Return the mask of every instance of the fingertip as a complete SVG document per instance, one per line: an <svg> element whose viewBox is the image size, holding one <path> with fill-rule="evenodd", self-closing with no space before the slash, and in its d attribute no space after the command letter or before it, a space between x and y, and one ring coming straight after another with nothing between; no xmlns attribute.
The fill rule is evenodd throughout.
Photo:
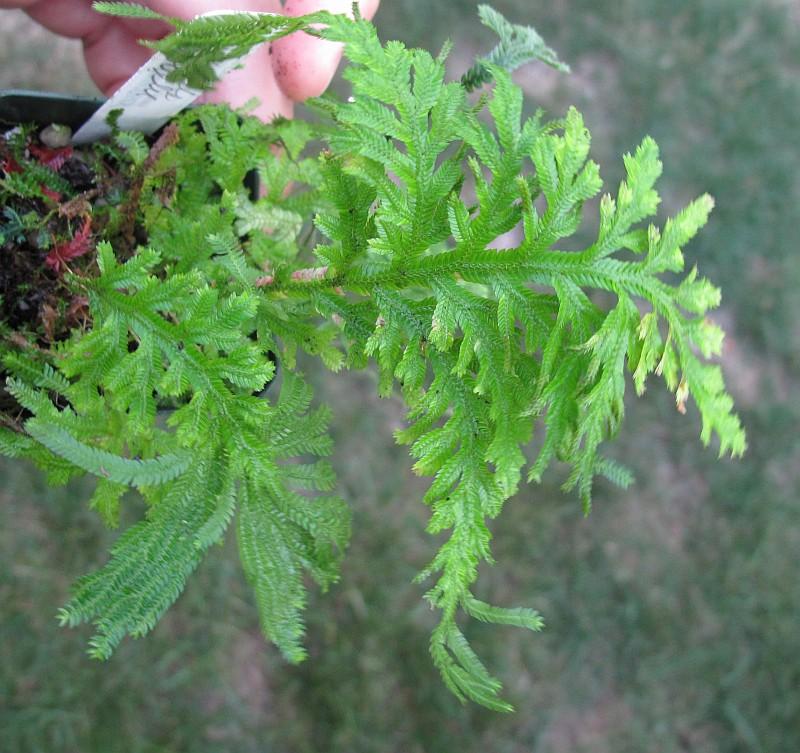
<svg viewBox="0 0 800 753"><path fill-rule="evenodd" d="M243 67L228 74L218 83L213 92L204 95L202 102L224 102L235 108L242 107L255 93L260 103L251 113L267 123L279 116L291 118L293 114L293 101L281 91L276 82L270 62L271 56L268 46L262 46L254 51L248 58Z"/></svg>
<svg viewBox="0 0 800 753"><path fill-rule="evenodd" d="M95 12L90 3L80 3L73 0L38 0L32 3L27 3L24 7L30 17L49 30L61 36L74 39L84 38L89 35L99 33L110 24L112 20Z"/></svg>
<svg viewBox="0 0 800 753"><path fill-rule="evenodd" d="M341 44L315 38L304 32L298 32L273 42L273 67L277 82L283 92L294 101L300 101L320 95L328 88L341 59L343 49ZM352 3L348 0L288 0L283 10L286 16L298 16L325 10L335 13L352 13ZM377 10L380 0L360 0L361 15L371 20Z"/></svg>
<svg viewBox="0 0 800 753"><path fill-rule="evenodd" d="M88 72L102 92L107 96L112 94L142 65L151 57L152 51L140 45L134 38L130 36L121 24L112 23L100 33L90 35L83 40L84 51Z"/></svg>
<svg viewBox="0 0 800 753"><path fill-rule="evenodd" d="M294 101L302 101L322 94L330 84L342 54L341 45L312 38L301 32L296 35L277 41L274 47L273 66L275 77L282 92Z"/></svg>
<svg viewBox="0 0 800 753"><path fill-rule="evenodd" d="M360 8L362 16L370 21L374 17L378 9L381 0L360 0Z"/></svg>

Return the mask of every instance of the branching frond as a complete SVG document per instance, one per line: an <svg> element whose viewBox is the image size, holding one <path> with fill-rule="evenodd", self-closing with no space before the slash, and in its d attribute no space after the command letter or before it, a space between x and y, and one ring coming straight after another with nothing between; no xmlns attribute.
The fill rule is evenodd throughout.
<svg viewBox="0 0 800 753"><path fill-rule="evenodd" d="M543 421L546 436L528 477L538 480L554 459L573 466L565 487L577 488L588 512L593 478L597 473L626 486L631 474L598 453L603 442L617 434L623 414L627 369L641 393L648 373L663 375L681 410L691 394L703 419L702 441L717 436L721 453L742 454L745 439L718 370L700 359L719 352L720 332L704 316L719 300L718 291L694 271L676 286L663 275L682 271L682 248L705 222L712 202L703 196L659 230L636 225L654 214L659 201L654 185L662 170L656 145L649 137L624 160L627 176L616 195L602 197L598 240L580 253L559 250L558 244L579 230L585 203L603 190L598 166L588 158L591 138L578 111L571 109L563 121L522 120L522 94L506 72L527 56L557 61L533 31L514 28L491 10L481 16L504 40L496 52L458 86L444 82L444 61L394 43L381 47L370 24L331 18L325 36L345 43L353 99L330 109L336 122L325 161L331 196L346 190L346 198L317 224L329 241L315 250L325 274L305 277L277 275L273 290L294 299L311 294L320 313L340 319L352 362L374 359L380 372L380 394L389 395L398 380L409 407L409 427L398 433L398 440L411 446L416 472L434 478L425 500L432 508L430 533L452 532L421 577L438 576L427 597L443 614L430 646L436 663L454 693L494 708L507 708L497 697L499 686L468 648L454 621L459 608L480 619L539 629L538 615L526 610L501 610L475 601L469 592L481 560L491 561L489 522L518 487L534 422ZM491 78L496 82L488 104L489 125L466 99L465 90ZM605 312L592 301L593 290L611 294L617 301ZM513 232L519 241L512 249L495 249L496 239ZM328 294L332 289L358 294L350 299ZM354 222L360 207L369 203L369 215Z"/></svg>

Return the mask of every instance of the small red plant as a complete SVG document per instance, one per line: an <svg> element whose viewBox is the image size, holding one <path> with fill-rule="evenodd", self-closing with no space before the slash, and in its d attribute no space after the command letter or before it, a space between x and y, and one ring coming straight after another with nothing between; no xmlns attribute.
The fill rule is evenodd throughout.
<svg viewBox="0 0 800 753"><path fill-rule="evenodd" d="M0 170L6 174L21 173L22 169L11 154L7 155L0 155Z"/></svg>
<svg viewBox="0 0 800 753"><path fill-rule="evenodd" d="M51 148L35 144L30 144L28 148L31 155L36 158L39 163L48 168L56 172L60 170L69 158L73 157L73 148L69 146L61 148Z"/></svg>
<svg viewBox="0 0 800 753"><path fill-rule="evenodd" d="M45 264L52 269L58 274L62 273L68 262L87 253L92 249L91 234L91 219L88 215L84 220L83 226L78 231L71 240L60 243L53 247L45 259Z"/></svg>

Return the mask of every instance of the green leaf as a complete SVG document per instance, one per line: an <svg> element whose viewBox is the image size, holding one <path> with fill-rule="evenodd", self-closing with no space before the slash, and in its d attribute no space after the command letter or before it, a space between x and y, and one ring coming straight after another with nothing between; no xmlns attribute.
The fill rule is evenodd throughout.
<svg viewBox="0 0 800 753"><path fill-rule="evenodd" d="M556 52L546 45L543 39L532 27L512 24L500 13L489 5L478 5L479 15L482 23L496 33L500 39L496 47L487 55L479 60L462 78L461 83L469 92L490 81L494 77L492 66L511 72L523 65L534 60L538 60L562 72L569 73L570 69L568 65L559 60Z"/></svg>
<svg viewBox="0 0 800 753"><path fill-rule="evenodd" d="M0 454L10 458L17 458L25 456L33 448L34 443L30 438L23 434L1 427L0 428Z"/></svg>
<svg viewBox="0 0 800 753"><path fill-rule="evenodd" d="M106 2L96 1L91 5L96 12L123 18L149 20L158 20L172 22L173 20L143 5L127 2Z"/></svg>
<svg viewBox="0 0 800 753"><path fill-rule="evenodd" d="M151 509L148 518L128 529L115 543L110 561L101 569L80 579L75 585L72 598L59 614L60 623L72 626L94 620L98 631L90 643L90 655L99 659L108 659L125 635L142 636L151 630L164 612L179 596L188 577L201 561L204 550L196 546L197 536L213 513L220 475L210 456L195 455L190 470L173 483Z"/></svg>
<svg viewBox="0 0 800 753"><path fill-rule="evenodd" d="M90 507L98 512L106 525L110 528L115 528L119 526L120 503L121 498L127 490L127 486L111 481L104 479L100 479L92 496L89 503Z"/></svg>
<svg viewBox="0 0 800 753"><path fill-rule="evenodd" d="M465 599L464 607L471 616L483 622L501 625L509 625L524 628L536 632L540 631L543 627L544 623L538 612L528 608L504 608L493 606L469 596Z"/></svg>
<svg viewBox="0 0 800 753"><path fill-rule="evenodd" d="M64 429L39 418L32 418L25 422L26 432L40 443L59 456L85 471L104 479L120 484L139 487L163 484L174 479L184 473L190 467L191 455L186 452L178 452L151 459L142 460L125 458L81 442Z"/></svg>
<svg viewBox="0 0 800 753"><path fill-rule="evenodd" d="M237 520L237 534L240 555L246 578L254 591L262 628L266 636L276 644L286 659L294 664L301 661L307 656L302 643L304 628L301 615L306 603L306 594L303 582L303 543L298 531L278 511L273 500L254 490L245 488L242 492L241 508Z"/></svg>

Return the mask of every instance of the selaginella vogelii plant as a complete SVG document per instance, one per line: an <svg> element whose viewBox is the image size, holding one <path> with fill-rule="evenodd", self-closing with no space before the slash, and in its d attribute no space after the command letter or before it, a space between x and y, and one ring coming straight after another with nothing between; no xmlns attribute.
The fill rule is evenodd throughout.
<svg viewBox="0 0 800 753"><path fill-rule="evenodd" d="M706 360L720 352L724 333L706 317L721 295L696 269L683 276L682 248L704 225L714 202L703 195L659 228L641 223L656 213L661 162L652 138L624 157L626 180L590 210L583 205L603 190L598 166L588 158L591 136L574 108L561 119L523 118L523 96L508 72L531 58L564 67L531 28L513 26L487 6L480 18L501 36L497 47L459 80L445 80L446 49L437 57L394 41L382 46L370 22L322 14L287 23L268 16L221 16L176 23L177 33L156 45L178 64L174 74L204 88L213 84L212 61L300 27L344 44L351 97L324 96L313 103L315 122L279 120L268 125L219 105L185 111L149 144L141 134L121 133L82 152L92 188L64 179L64 159L32 145L32 129L18 128L2 140L3 267L12 252L36 272L36 317L11 317L11 304L31 291L31 279L5 291L0 349L13 406L3 408L0 452L33 460L56 484L88 472L99 479L90 504L113 526L124 494L132 486L147 500L147 516L120 535L105 566L78 581L60 619L66 625L95 622L90 654L105 659L126 635L145 635L174 601L207 550L234 527L246 576L253 588L264 632L290 661L301 661L306 573L324 588L334 583L350 531L348 506L335 494L325 407L310 408L313 395L294 365L298 349L319 357L329 369L376 367L381 396L400 395L409 412L397 442L409 446L416 472L433 479L424 501L432 510L429 531L446 539L418 580L431 582L425 597L441 616L429 645L436 665L453 693L498 710L511 709L458 626L460 613L487 622L540 630L540 617L532 609L489 606L471 593L481 561L492 561L489 524L523 480L537 481L554 460L569 464L568 489L576 488L587 511L597 473L626 486L630 474L600 452L622 422L627 371L639 395L651 373L663 378L683 413L691 396L702 419L701 440L735 456L745 451L745 437L718 367ZM588 211L600 211L597 239L579 252L561 249ZM135 5L101 2L98 9L128 15L153 15ZM242 186L248 171L259 171L264 194L253 198ZM280 384L261 394L274 374L276 357L281 366ZM545 437L525 457L537 424ZM513 230L519 240L513 248L497 246Z"/></svg>

